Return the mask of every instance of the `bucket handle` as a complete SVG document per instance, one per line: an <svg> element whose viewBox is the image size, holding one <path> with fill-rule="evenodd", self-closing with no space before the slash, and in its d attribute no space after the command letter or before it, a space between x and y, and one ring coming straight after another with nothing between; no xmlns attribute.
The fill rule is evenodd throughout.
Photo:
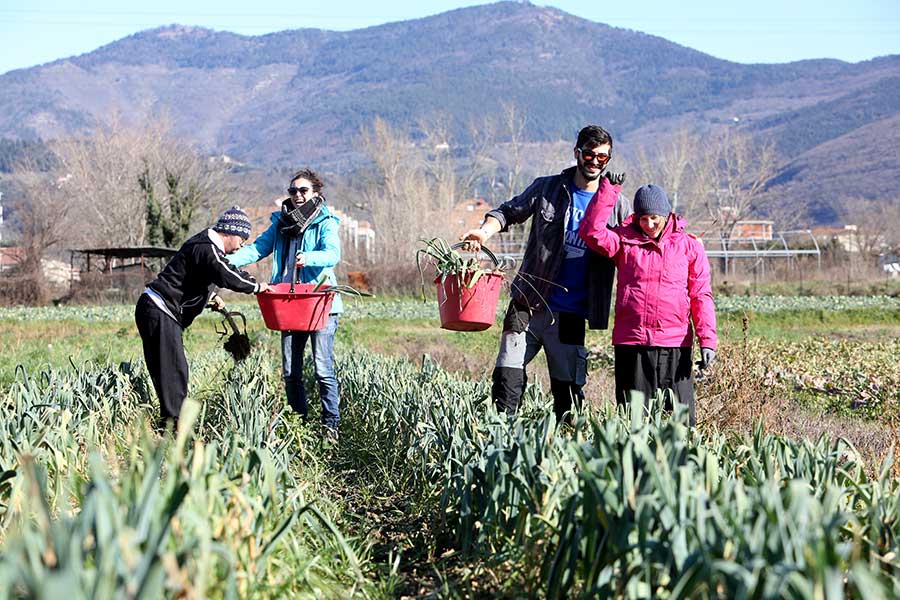
<svg viewBox="0 0 900 600"><path fill-rule="evenodd" d="M484 252L493 263L495 268L500 267L500 262L494 253L490 249L483 245L481 245L481 251ZM451 246L451 250L456 250L462 248L468 243L464 241L456 243Z"/></svg>
<svg viewBox="0 0 900 600"><path fill-rule="evenodd" d="M290 294L295 294L295 285L298 278L298 274L303 267L295 267L292 272L292 277L291 281ZM317 292L321 286L325 283L324 275L317 284L313 290L313 292Z"/></svg>
<svg viewBox="0 0 900 600"><path fill-rule="evenodd" d="M292 270L291 285L289 290L290 294L295 294L295 284L297 280L299 271L303 267L296 267L296 261L294 267Z"/></svg>

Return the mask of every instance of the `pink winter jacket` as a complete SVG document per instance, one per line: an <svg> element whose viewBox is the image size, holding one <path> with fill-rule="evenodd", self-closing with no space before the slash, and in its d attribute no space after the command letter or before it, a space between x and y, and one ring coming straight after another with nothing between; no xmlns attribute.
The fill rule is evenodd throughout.
<svg viewBox="0 0 900 600"><path fill-rule="evenodd" d="M702 243L684 233L686 222L673 212L659 240L646 237L637 225L638 216L632 215L620 226L613 229L607 228L607 221L621 188L602 177L600 187L588 206L579 229L579 235L591 249L614 260L617 267L617 287L612 344L617 345L633 345L688 348L692 346L692 321L696 330L700 347L717 349L715 309L710 284L710 267Z"/></svg>

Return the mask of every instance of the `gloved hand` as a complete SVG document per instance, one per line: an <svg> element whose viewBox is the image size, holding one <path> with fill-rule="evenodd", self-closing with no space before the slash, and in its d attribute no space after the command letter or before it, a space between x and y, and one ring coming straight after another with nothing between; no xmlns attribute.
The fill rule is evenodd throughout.
<svg viewBox="0 0 900 600"><path fill-rule="evenodd" d="M716 350L709 348L701 348L701 355L700 368L705 369L709 368L711 364L715 361L716 355Z"/></svg>
<svg viewBox="0 0 900 600"><path fill-rule="evenodd" d="M622 185L626 178L626 174L623 172L617 172L607 171L603 174L611 184L616 185Z"/></svg>

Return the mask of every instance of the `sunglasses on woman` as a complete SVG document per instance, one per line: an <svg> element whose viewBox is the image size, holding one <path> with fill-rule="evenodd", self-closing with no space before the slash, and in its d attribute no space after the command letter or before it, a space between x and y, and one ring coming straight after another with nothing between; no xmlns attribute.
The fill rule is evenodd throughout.
<svg viewBox="0 0 900 600"><path fill-rule="evenodd" d="M310 191L310 187L296 187L292 186L287 189L288 194L292 196L299 195L304 196Z"/></svg>

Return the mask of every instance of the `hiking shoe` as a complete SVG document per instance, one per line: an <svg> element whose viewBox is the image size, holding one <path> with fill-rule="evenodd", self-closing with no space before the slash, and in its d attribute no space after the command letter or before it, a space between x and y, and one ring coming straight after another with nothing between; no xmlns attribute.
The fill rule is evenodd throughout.
<svg viewBox="0 0 900 600"><path fill-rule="evenodd" d="M323 429L323 441L328 445L336 446L339 442L339 434L337 429L326 426Z"/></svg>

